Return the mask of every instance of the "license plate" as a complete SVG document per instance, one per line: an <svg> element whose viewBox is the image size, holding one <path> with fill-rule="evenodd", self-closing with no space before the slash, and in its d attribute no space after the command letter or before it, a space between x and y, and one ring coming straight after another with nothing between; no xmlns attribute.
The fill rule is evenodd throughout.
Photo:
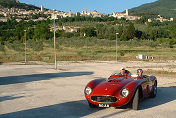
<svg viewBox="0 0 176 118"><path fill-rule="evenodd" d="M110 107L110 105L108 104L99 104L99 107Z"/></svg>

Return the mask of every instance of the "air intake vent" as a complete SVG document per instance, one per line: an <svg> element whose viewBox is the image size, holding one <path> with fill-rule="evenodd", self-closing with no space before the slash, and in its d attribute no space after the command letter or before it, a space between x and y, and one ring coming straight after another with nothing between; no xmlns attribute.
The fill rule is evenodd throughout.
<svg viewBox="0 0 176 118"><path fill-rule="evenodd" d="M96 102L107 103L112 103L117 102L117 98L113 96L91 96L91 100Z"/></svg>

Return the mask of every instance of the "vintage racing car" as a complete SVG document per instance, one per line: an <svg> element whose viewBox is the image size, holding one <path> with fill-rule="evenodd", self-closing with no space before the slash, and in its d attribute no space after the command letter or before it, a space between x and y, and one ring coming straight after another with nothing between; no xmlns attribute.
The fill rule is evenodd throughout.
<svg viewBox="0 0 176 118"><path fill-rule="evenodd" d="M150 97L154 98L156 96L157 92L157 78L154 76L146 76L146 75L142 78L141 78L136 75L127 76L117 75L112 75L107 79L98 79L90 81L86 86L84 91L85 95L86 98L91 108L96 107L119 107L127 105L127 104L131 106L133 110L138 110L139 102L139 100L144 99L142 98Z"/></svg>

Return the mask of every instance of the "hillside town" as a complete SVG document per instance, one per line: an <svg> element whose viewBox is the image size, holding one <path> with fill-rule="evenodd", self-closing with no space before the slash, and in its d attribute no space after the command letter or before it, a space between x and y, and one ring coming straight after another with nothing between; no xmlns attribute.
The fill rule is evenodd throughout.
<svg viewBox="0 0 176 118"><path fill-rule="evenodd" d="M131 16L130 17L129 12L127 8L125 13L117 12L115 13L114 11L112 15L109 16L115 17L119 19L124 18L127 20L138 20L142 17L136 16Z"/></svg>
<svg viewBox="0 0 176 118"><path fill-rule="evenodd" d="M171 21L169 22L174 21L174 18L167 19L162 17L161 15L158 15L158 17L153 19L149 18L151 19L148 19L148 22L158 21L160 22Z"/></svg>
<svg viewBox="0 0 176 118"><path fill-rule="evenodd" d="M17 17L16 20L19 21L22 19L25 19L26 17L30 17L31 14L43 14L47 16L48 17L39 17L36 19L32 19L36 21L37 20L46 20L47 18L52 19L56 19L68 17L74 17L79 15L80 16L87 16L95 18L96 17L103 17L107 15L104 13L99 13L99 12L95 10L91 12L86 9L80 13L79 12L75 13L72 13L71 9L69 12L65 12L54 10L48 10L44 9L43 5L42 4L40 10L36 9L37 10L28 10L28 11L24 9L13 8L7 9L9 8L4 8L0 7L0 12L1 18L0 16L0 21L7 21L8 18L15 17L15 16ZM142 18L138 16L130 16L128 12L128 8L126 11L126 13L113 12L113 14L108 16L110 17L114 17L119 19L122 18L126 18L128 20L136 20Z"/></svg>
<svg viewBox="0 0 176 118"><path fill-rule="evenodd" d="M31 20L35 21L40 20L44 20L51 19L49 20L56 19L64 18L68 17L85 16L94 17L92 18L99 17L103 17L105 16L114 17L118 19L125 18L127 20L137 20L141 19L142 16L134 16L130 15L129 11L127 8L125 13L121 12L113 12L113 13L108 15L104 13L99 13L99 12L95 10L93 11L89 11L86 9L80 13L79 12L75 13L74 14L71 10L68 12L59 11L55 10L51 10L45 9L43 5L41 5L40 9L30 10L14 8L2 8L4 7L0 6L0 21L6 22L9 19L15 18L18 22L23 19L23 20L27 21ZM175 20L172 18L168 19L161 17L163 16L158 15L158 17L153 19L151 18L148 19L148 22L158 21L161 22L167 21L171 21ZM17 0L13 0L17 3L19 3L19 1Z"/></svg>

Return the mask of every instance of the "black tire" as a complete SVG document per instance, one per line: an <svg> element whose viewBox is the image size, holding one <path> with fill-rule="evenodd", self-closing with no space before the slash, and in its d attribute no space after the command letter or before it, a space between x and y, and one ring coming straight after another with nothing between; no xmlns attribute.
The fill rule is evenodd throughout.
<svg viewBox="0 0 176 118"><path fill-rule="evenodd" d="M93 104L88 101L89 107L92 108L96 108L97 106Z"/></svg>
<svg viewBox="0 0 176 118"><path fill-rule="evenodd" d="M151 99L152 98L156 97L157 91L157 83L155 82L153 90L150 95Z"/></svg>
<svg viewBox="0 0 176 118"><path fill-rule="evenodd" d="M132 109L134 110L138 110L139 104L139 90L138 87L133 98L132 103Z"/></svg>

